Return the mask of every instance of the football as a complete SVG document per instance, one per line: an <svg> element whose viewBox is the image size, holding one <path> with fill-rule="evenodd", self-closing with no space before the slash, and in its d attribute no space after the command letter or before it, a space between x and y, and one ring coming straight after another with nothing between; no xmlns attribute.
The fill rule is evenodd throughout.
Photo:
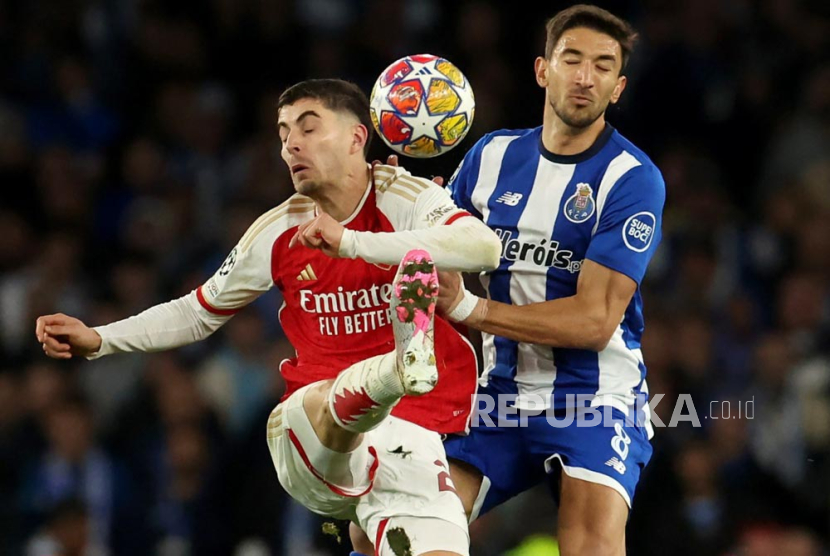
<svg viewBox="0 0 830 556"><path fill-rule="evenodd" d="M370 99L371 118L376 130L384 142L393 150L403 155L421 158L435 157L448 151L461 142L472 125L475 107L473 91L467 79L457 67L446 59L428 54L420 54L405 57L396 61L384 70L375 82Z"/></svg>

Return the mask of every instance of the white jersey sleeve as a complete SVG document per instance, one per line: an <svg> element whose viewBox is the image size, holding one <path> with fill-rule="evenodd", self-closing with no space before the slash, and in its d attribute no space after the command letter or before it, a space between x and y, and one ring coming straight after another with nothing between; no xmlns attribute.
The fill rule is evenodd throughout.
<svg viewBox="0 0 830 556"><path fill-rule="evenodd" d="M364 232L345 230L341 241L340 255L352 258L360 258L372 263L397 264L408 250L419 248L427 250L441 269L474 272L493 269L498 265L501 247L498 237L483 223L464 210L458 208L444 189L430 180L414 177L401 167L379 165L374 167L374 182L378 208L389 220L395 231L388 233Z"/></svg>
<svg viewBox="0 0 830 556"><path fill-rule="evenodd" d="M311 218L314 211L314 202L305 197L294 194L289 200L265 214L255 221L233 249L215 274L197 290L198 300L204 309L214 314L225 315L232 315L274 286L272 275L272 252L274 244L281 235L291 228Z"/></svg>
<svg viewBox="0 0 830 556"><path fill-rule="evenodd" d="M237 312L272 287L272 247L277 238L291 227L307 219L313 212L313 201L295 195L285 203L263 215L251 226L214 275L204 284L189 294L178 299L155 306L137 315L95 329L102 338L101 348L88 359L94 359L108 354L124 352L148 352L166 350L202 340L219 328Z"/></svg>
<svg viewBox="0 0 830 556"><path fill-rule="evenodd" d="M374 168L374 182L377 194L377 206L389 219L395 230L412 230L425 229L450 223L470 214L465 210L458 208L444 188L429 180L413 176L403 168L379 165Z"/></svg>
<svg viewBox="0 0 830 556"><path fill-rule="evenodd" d="M194 291L182 297L150 308L137 315L106 325L93 328L103 339L99 350L86 358L93 359L114 353L163 351L205 339L232 317L228 315L213 314L204 310L197 300L196 292Z"/></svg>

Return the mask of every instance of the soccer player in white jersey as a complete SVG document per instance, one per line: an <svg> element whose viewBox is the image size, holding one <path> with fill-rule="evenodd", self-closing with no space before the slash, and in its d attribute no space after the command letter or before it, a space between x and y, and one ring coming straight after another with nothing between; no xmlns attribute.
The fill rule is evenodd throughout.
<svg viewBox="0 0 830 556"><path fill-rule="evenodd" d="M559 500L558 533L562 556L625 554L625 526L640 473L652 455L645 368L640 347L643 323L640 283L660 239L665 187L661 174L648 157L605 122L606 107L618 101L627 84L623 71L637 35L626 22L595 6L578 5L560 12L548 22L545 55L535 60L536 83L545 90L543 125L537 129L499 131L483 137L468 153L448 185L458 206L475 214L500 236L503 248L499 268L480 277L488 299L480 299L464 290L457 276L442 284L440 305L448 310L451 318L483 332L484 369L478 395L483 414L467 436L452 436L445 444L455 484L471 519L544 480L552 480Z"/></svg>
<svg viewBox="0 0 830 556"><path fill-rule="evenodd" d="M280 96L277 113L282 157L290 170L297 194L253 223L214 276L190 294L107 326L90 328L77 319L60 314L37 318L36 334L48 356L66 359L74 355L94 358L113 353L170 349L205 338L258 296L276 285L284 294L280 320L298 355L280 366L288 391L268 419L267 440L280 483L294 498L316 513L354 521L373 537L377 555L468 556L467 518L449 476L440 434L465 430L477 373L473 348L448 322L434 316L437 285L436 266L476 272L497 266L499 239L482 222L456 207L444 189L427 180L412 177L401 168L368 165L365 158L372 132L367 98L355 85L339 80L311 80L294 85Z"/></svg>

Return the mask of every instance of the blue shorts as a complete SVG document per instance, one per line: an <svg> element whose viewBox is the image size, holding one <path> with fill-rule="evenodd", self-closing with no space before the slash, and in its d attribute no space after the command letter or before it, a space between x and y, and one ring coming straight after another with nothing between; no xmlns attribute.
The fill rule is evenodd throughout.
<svg viewBox="0 0 830 556"><path fill-rule="evenodd" d="M469 436L453 435L445 440L446 457L465 462L477 468L484 477L473 519L550 477L558 484L559 469L572 477L608 486L619 493L630 508L641 472L653 453L645 427L618 409L610 406L600 406L581 411L575 410L568 413L564 410L525 411L499 414L498 406L489 412L479 412L477 427L475 411ZM495 393L485 387L479 389L479 395ZM554 494L558 496L558 488L553 488Z"/></svg>

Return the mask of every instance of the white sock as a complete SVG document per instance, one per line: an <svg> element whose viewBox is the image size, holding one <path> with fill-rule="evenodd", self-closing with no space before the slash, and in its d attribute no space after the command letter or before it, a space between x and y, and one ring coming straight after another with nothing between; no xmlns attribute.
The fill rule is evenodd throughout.
<svg viewBox="0 0 830 556"><path fill-rule="evenodd" d="M396 355L393 351L377 358L372 358L365 361L365 370L363 374L361 384L366 390L369 396L380 404L387 405L396 403L405 393L397 367Z"/></svg>
<svg viewBox="0 0 830 556"><path fill-rule="evenodd" d="M404 394L404 389L397 371L396 354L391 352L384 355L370 358L348 368L338 375L330 391L328 400L330 411L334 419L341 427L354 432L366 432L377 427L390 412Z"/></svg>

